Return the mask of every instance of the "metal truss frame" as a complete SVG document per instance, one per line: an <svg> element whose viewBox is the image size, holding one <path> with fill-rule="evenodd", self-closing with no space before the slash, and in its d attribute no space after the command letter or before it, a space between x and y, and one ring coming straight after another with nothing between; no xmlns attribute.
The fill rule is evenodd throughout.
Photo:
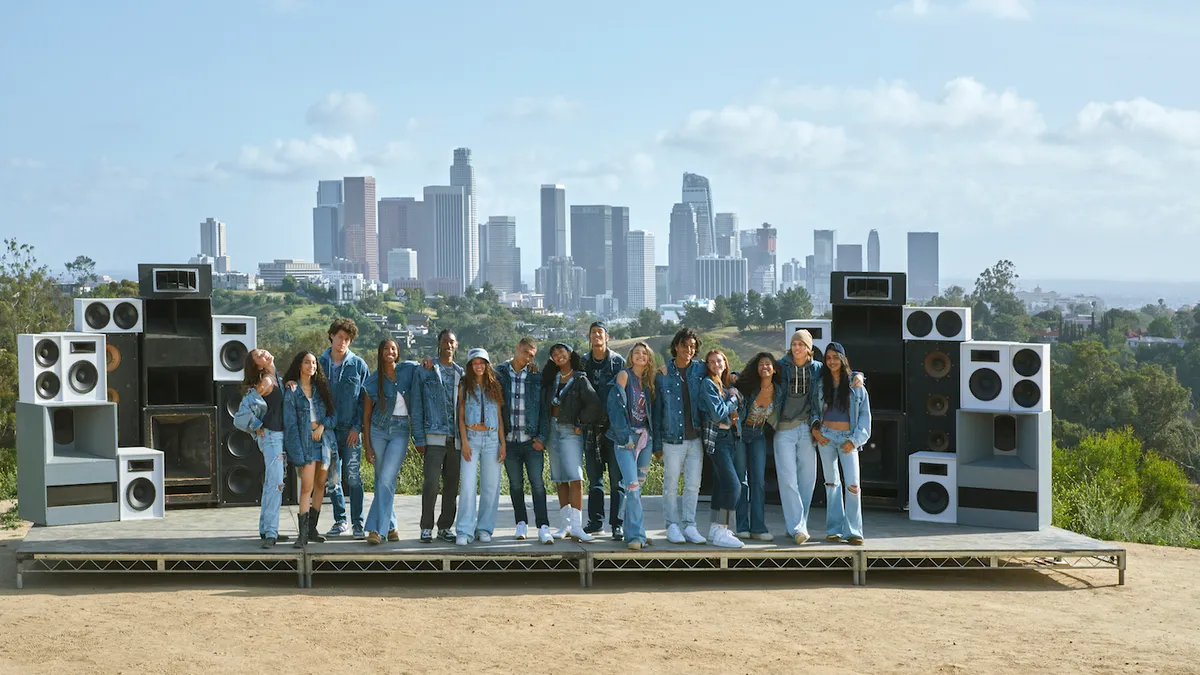
<svg viewBox="0 0 1200 675"><path fill-rule="evenodd" d="M949 551L903 552L882 552L862 551L859 572L860 581L865 586L867 569L921 571L926 570L968 569L991 570L1028 570L1105 569L1118 571L1118 585L1125 585L1126 561L1126 551L1122 549L1101 551L1073 550Z"/></svg>
<svg viewBox="0 0 1200 675"><path fill-rule="evenodd" d="M53 553L19 554L16 563L16 588L22 589L25 573L235 573L239 574L288 573L297 575L299 585L304 588L306 565L304 553L298 552L293 555L214 554L90 553L85 554Z"/></svg>
<svg viewBox="0 0 1200 675"><path fill-rule="evenodd" d="M305 575L307 586L311 587L313 574L350 573L490 573L513 572L565 572L579 574L581 586L586 584L588 567L587 555L582 552L565 552L561 553L514 555L509 554L413 553L335 554L311 554L306 557L307 570Z"/></svg>
<svg viewBox="0 0 1200 675"><path fill-rule="evenodd" d="M822 550L804 551L790 550L768 551L744 551L715 549L711 552L673 552L668 548L628 552L589 552L588 586L592 585L594 571L705 571L728 570L753 571L851 571L854 585L859 584L859 567L856 551Z"/></svg>

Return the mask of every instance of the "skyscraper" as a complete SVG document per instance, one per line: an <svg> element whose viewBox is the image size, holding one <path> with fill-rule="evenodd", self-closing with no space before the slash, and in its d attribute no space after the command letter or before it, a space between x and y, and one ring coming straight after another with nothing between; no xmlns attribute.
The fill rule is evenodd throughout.
<svg viewBox="0 0 1200 675"><path fill-rule="evenodd" d="M655 309L670 301L671 296L669 284L670 268L666 265L656 265L655 269L656 289L656 298Z"/></svg>
<svg viewBox="0 0 1200 675"><path fill-rule="evenodd" d="M379 260L381 280L390 283L391 279L396 278L389 266L389 254L393 249L408 248L415 250L409 243L408 215L414 198L383 198L378 201L378 238Z"/></svg>
<svg viewBox="0 0 1200 675"><path fill-rule="evenodd" d="M543 266L552 257L567 257L567 230L565 188L561 185L548 185L541 185L541 258Z"/></svg>
<svg viewBox="0 0 1200 675"><path fill-rule="evenodd" d="M471 160L471 150L467 148L456 148L453 152L453 163L450 168L450 185L463 188L467 205L467 213L465 234L466 260L466 284L478 288L483 284L480 278L480 256L479 227L476 204L476 180L475 173Z"/></svg>
<svg viewBox="0 0 1200 675"><path fill-rule="evenodd" d="M837 247L837 254L836 267L837 271L844 271L859 272L863 271L863 265L862 246L859 244L839 244Z"/></svg>
<svg viewBox="0 0 1200 675"><path fill-rule="evenodd" d="M697 250L696 213L692 205L687 203L677 203L673 207L670 219L668 262L670 269L669 285L671 294L671 300L676 301L695 294L694 281L694 261L699 257Z"/></svg>
<svg viewBox="0 0 1200 675"><path fill-rule="evenodd" d="M738 229L738 217L736 213L716 213L714 223L717 255L729 257L741 257L741 248L739 244Z"/></svg>
<svg viewBox="0 0 1200 675"><path fill-rule="evenodd" d="M485 270L485 280L498 292L516 292L521 289L520 270L520 255L521 249L517 247L516 218L509 216L490 216L486 224L487 264Z"/></svg>
<svg viewBox="0 0 1200 675"><path fill-rule="evenodd" d="M570 244L571 256L575 263L586 271L587 275L586 295L595 296L613 292L613 268L612 207L605 205L571 205L570 210Z"/></svg>
<svg viewBox="0 0 1200 675"><path fill-rule="evenodd" d="M417 252L409 248L402 247L389 250L387 254L387 265L389 272L387 283L392 283L398 280L416 279L418 275Z"/></svg>
<svg viewBox="0 0 1200 675"><path fill-rule="evenodd" d="M613 295L616 299L620 310L625 311L628 307L628 297L629 279L621 272L628 268L628 250L627 239L630 227L629 207L613 206L612 211L612 269L617 270L613 275Z"/></svg>
<svg viewBox="0 0 1200 675"><path fill-rule="evenodd" d="M908 248L907 283L909 300L924 302L939 295L939 234L935 232L908 232Z"/></svg>
<svg viewBox="0 0 1200 675"><path fill-rule="evenodd" d="M682 188L682 202L691 204L695 212L697 239L698 256L716 255L717 251L716 246L716 236L710 184L708 178L696 174L684 173Z"/></svg>
<svg viewBox="0 0 1200 675"><path fill-rule="evenodd" d="M830 286L831 274L835 269L836 259L836 230L814 230L814 260L813 269L814 291L813 296L814 310L822 311L828 306L830 299Z"/></svg>
<svg viewBox="0 0 1200 675"><path fill-rule="evenodd" d="M627 242L627 266L622 273L628 280L629 301L626 309L628 313L635 314L644 309L655 309L657 305L657 282L655 260L655 246L653 234L640 230L633 230L628 233Z"/></svg>
<svg viewBox="0 0 1200 675"><path fill-rule="evenodd" d="M747 261L750 289L765 295L774 295L777 290L777 272L776 260L777 230L768 223L764 223L756 230L744 230L739 233L742 249L742 255Z"/></svg>
<svg viewBox="0 0 1200 675"><path fill-rule="evenodd" d="M332 266L336 258L345 256L342 249L343 235L342 209L343 205L343 184L341 180L323 180L318 182L317 203L313 211L314 262L321 265Z"/></svg>
<svg viewBox="0 0 1200 675"><path fill-rule="evenodd" d="M200 224L201 244L201 255L213 258L213 271L219 273L225 273L230 271L226 245L226 224L210 217Z"/></svg>
<svg viewBox="0 0 1200 675"><path fill-rule="evenodd" d="M711 256L697 258L695 262L695 272L698 296L705 299L714 299L718 297L728 297L735 293L746 294L749 289L748 261L744 258L737 258Z"/></svg>
<svg viewBox="0 0 1200 675"><path fill-rule="evenodd" d="M460 186L425 186L424 197L434 236L434 269L430 282L437 284L439 288L457 288L456 294L462 294L467 285L467 259L466 238L468 206L464 188Z"/></svg>
<svg viewBox="0 0 1200 675"><path fill-rule="evenodd" d="M869 233L867 248L867 270L871 272L880 272L880 243L878 231L872 228Z"/></svg>
<svg viewBox="0 0 1200 675"><path fill-rule="evenodd" d="M353 262L363 265L366 272L364 276L369 280L379 280L380 276L377 240L377 211L375 177L347 177L343 179L344 191L343 223L344 227L344 257Z"/></svg>
<svg viewBox="0 0 1200 675"><path fill-rule="evenodd" d="M542 267L538 268L536 282L538 292L543 292L546 306L560 312L575 312L581 308L586 281L586 273L581 267L577 266L569 256L553 256Z"/></svg>

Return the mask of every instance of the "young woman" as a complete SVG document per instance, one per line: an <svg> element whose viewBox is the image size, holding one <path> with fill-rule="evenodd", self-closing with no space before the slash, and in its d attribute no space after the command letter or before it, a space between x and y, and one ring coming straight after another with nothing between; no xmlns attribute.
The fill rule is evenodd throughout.
<svg viewBox="0 0 1200 675"><path fill-rule="evenodd" d="M739 412L742 445L735 463L743 488L737 504L736 525L739 539L751 538L762 541L771 541L775 538L768 530L765 521L765 471L767 451L766 427L774 418L775 400L782 392L781 378L775 367L775 357L766 351L756 355L747 362L734 385L741 397Z"/></svg>
<svg viewBox="0 0 1200 675"><path fill-rule="evenodd" d="M608 395L607 408L609 420L608 437L614 444L614 450L625 492L624 509L624 540L630 550L638 550L648 543L644 527L640 486L645 482L653 447L651 439L653 433L651 412L655 395L655 376L652 351L646 343L638 342L631 349L628 356L630 367L617 373Z"/></svg>
<svg viewBox="0 0 1200 675"><path fill-rule="evenodd" d="M415 363L399 363L400 352L397 342L387 337L377 347L377 370L368 377L364 385L366 393L363 412L363 440L364 458L376 468L375 493L365 524L368 543L378 546L382 541L381 533L385 533L389 542L399 541L394 510L394 502L397 479L413 435L410 412L416 406L420 406L420 383Z"/></svg>
<svg viewBox="0 0 1200 675"><path fill-rule="evenodd" d="M302 351L297 355L283 378L284 382L295 382L298 386L283 392L284 420L284 445L289 462L298 468L300 480L299 513L299 535L293 547L302 549L308 541L325 542L317 527L321 502L321 491L314 500L315 486L320 486L323 493L327 473L336 444L335 436L336 422L331 391L318 364L316 355L308 351Z"/></svg>
<svg viewBox="0 0 1200 675"><path fill-rule="evenodd" d="M713 349L705 356L706 376L701 383L700 405L705 450L712 458L714 470L714 485L711 500L711 524L708 539L713 545L739 549L745 545L727 528L730 515L736 508L741 488L734 465L735 428L738 422L738 408L740 397L738 390L730 386L732 380L724 353Z"/></svg>
<svg viewBox="0 0 1200 675"><path fill-rule="evenodd" d="M869 397L865 387L850 387L851 370L843 345L833 342L827 347L819 392L823 423L815 435L826 480L827 506L826 541L846 540L853 545L863 545L863 540L859 460L857 452L870 438L871 420ZM846 487L844 498L839 483L838 464Z"/></svg>
<svg viewBox="0 0 1200 675"><path fill-rule="evenodd" d="M501 414L503 394L487 351L479 347L468 351L468 362L460 385L457 416L460 436L462 440L458 504L459 508L456 524L456 545L464 546L477 539L482 543L489 543L492 538L499 501L501 469L506 453L505 431ZM478 479L478 502L475 496Z"/></svg>
<svg viewBox="0 0 1200 675"><path fill-rule="evenodd" d="M550 359L543 368L542 409L543 437L548 438L550 448L551 480L557 483L562 528L553 534L560 539L568 537L581 542L592 542L595 538L584 531L582 521L583 465L583 450L582 425L598 423L604 419L604 406L584 373L580 356L569 346L558 342L550 349Z"/></svg>
<svg viewBox="0 0 1200 675"><path fill-rule="evenodd" d="M249 352L244 363L243 398L234 419L235 428L254 435L264 458L265 469L260 511L259 529L264 549L273 547L277 542L287 541L287 537L278 532L285 469L283 403L283 396L276 378L273 356L265 350L256 349Z"/></svg>

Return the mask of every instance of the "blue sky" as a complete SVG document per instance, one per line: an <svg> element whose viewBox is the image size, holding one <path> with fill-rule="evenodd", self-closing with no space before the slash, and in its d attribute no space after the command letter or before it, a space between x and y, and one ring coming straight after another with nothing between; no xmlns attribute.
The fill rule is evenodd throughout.
<svg viewBox="0 0 1200 675"><path fill-rule="evenodd" d="M139 260L183 260L199 251L198 223L210 215L226 222L234 266L247 271L274 257L312 258L311 213L318 178L374 174L380 196L419 196L423 185L446 184L453 147L472 147L479 178L479 215L516 215L527 277L537 260L538 185L565 183L569 203L630 205L632 227L656 233L659 264L666 264L667 221L685 170L711 178L716 211L737 211L743 228L769 221L780 229L780 260L812 253L812 228L837 228L840 243L865 243L868 229L881 230L884 267L903 270L906 230L940 230L943 278L972 277L999 258L1011 258L1027 283L1053 277L1200 280L1193 256L1200 226L1200 92L1192 64L1200 63L1200 3L1169 0L922 0L729 3L716 0L587 3L466 1L447 3L252 0L183 3L119 1L15 3L5 9L6 35L0 46L0 194L6 195L0 235L35 245L38 258L56 268L79 253L92 256L103 270L130 270Z"/></svg>

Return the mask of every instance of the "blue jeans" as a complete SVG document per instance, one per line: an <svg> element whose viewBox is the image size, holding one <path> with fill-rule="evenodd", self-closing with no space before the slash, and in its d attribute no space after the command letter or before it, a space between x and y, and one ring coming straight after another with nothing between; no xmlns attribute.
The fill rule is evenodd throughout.
<svg viewBox="0 0 1200 675"><path fill-rule="evenodd" d="M393 417L382 425L373 421L370 435L371 445L375 455L375 485L374 498L366 519L365 531L386 534L397 527L394 510L395 493L398 475L408 450L410 437L410 422L408 417L397 418ZM384 529L383 514L388 516L387 527Z"/></svg>
<svg viewBox="0 0 1200 675"><path fill-rule="evenodd" d="M850 438L851 432L830 429L822 426L821 433L829 442L818 446L826 482L827 505L826 510L826 535L838 535L844 538L863 537L861 491L858 448L848 453L840 447ZM838 469L839 463L847 488L844 492L844 504Z"/></svg>
<svg viewBox="0 0 1200 675"><path fill-rule="evenodd" d="M350 496L352 524L360 530L363 526L364 493L361 472L361 460L362 452L361 439L352 447L348 446L349 429L338 429L336 433L337 443L337 452L333 454L333 462L327 478L327 493L330 493L335 522L346 523L345 495Z"/></svg>
<svg viewBox="0 0 1200 675"><path fill-rule="evenodd" d="M458 516L455 526L457 535L466 537L471 542L481 533L493 534L499 501L501 466L499 459L499 439L496 431L476 431L468 429L466 440L471 451L470 460L460 455L460 477L458 503ZM476 497L476 486L478 480L478 501Z"/></svg>
<svg viewBox="0 0 1200 675"><path fill-rule="evenodd" d="M610 503L610 526L618 526L622 525L620 513L624 492L620 473L619 464L614 455L614 443L605 436L607 426L598 425L587 431L590 448L585 448L586 462L586 470L588 481L588 519L590 524L601 524L604 519L604 476L607 469L611 494Z"/></svg>
<svg viewBox="0 0 1200 675"><path fill-rule="evenodd" d="M735 441L732 431L722 429L717 434L714 453L712 457L714 473L714 485L711 497L711 507L712 511L723 510L735 510L740 496L741 486L734 464L734 458ZM713 522L726 522L714 517Z"/></svg>
<svg viewBox="0 0 1200 675"><path fill-rule="evenodd" d="M677 444L664 442L662 446L663 468L663 515L667 526L674 524L681 528L695 525L698 499L702 479L704 451L700 439L684 440ZM679 496L679 475L683 473L683 494Z"/></svg>
<svg viewBox="0 0 1200 675"><path fill-rule="evenodd" d="M264 435L254 435L259 448L263 455L265 468L260 511L259 530L260 535L269 538L276 538L278 534L286 460L283 445L283 432L264 430Z"/></svg>
<svg viewBox="0 0 1200 675"><path fill-rule="evenodd" d="M623 511L624 542L629 543L636 541L644 544L646 540L643 506L641 500L641 486L645 482L649 465L653 452L649 436L645 446L640 452L636 452L637 440L636 434L633 438L632 447L614 447L614 454L622 477L629 476L636 477L631 479L621 479L624 490Z"/></svg>
<svg viewBox="0 0 1200 675"><path fill-rule="evenodd" d="M802 423L798 428L775 432L774 450L780 495L787 534L791 536L801 533L808 535L808 519L817 476L817 454L809 425Z"/></svg>
<svg viewBox="0 0 1200 675"><path fill-rule="evenodd" d="M515 523L529 522L525 501L524 486L524 474L528 475L531 489L536 526L549 525L547 506L547 494L543 476L545 452L534 449L532 441L522 442L508 441L506 448L506 456L504 464L508 476Z"/></svg>
<svg viewBox="0 0 1200 675"><path fill-rule="evenodd" d="M758 534L769 532L765 522L765 490L766 438L761 427L743 427L743 440L739 443L735 457L735 465L742 488L736 511L737 531Z"/></svg>

